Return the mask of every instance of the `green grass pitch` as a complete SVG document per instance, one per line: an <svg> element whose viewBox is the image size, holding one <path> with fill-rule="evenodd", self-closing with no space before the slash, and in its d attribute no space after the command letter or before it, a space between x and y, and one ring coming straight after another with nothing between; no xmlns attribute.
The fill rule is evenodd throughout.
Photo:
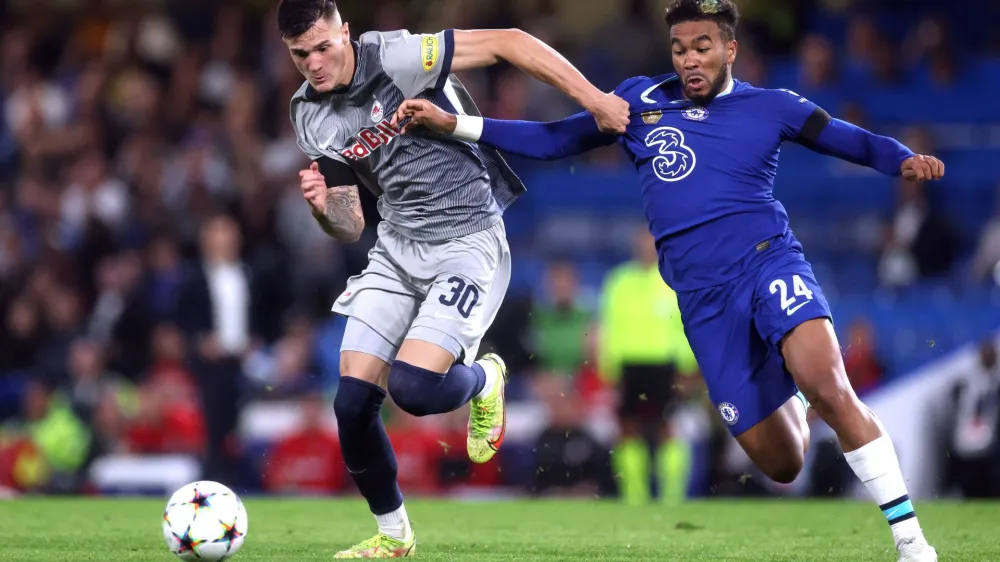
<svg viewBox="0 0 1000 562"><path fill-rule="evenodd" d="M776 500L762 501L702 501L674 508L662 506L631 508L613 503L593 501L514 501L485 503L412 500L406 504L418 538L416 560L499 560L702 561L810 561L895 562L889 529L874 505L858 502ZM165 499L59 499L39 498L0 501L0 561L173 561L161 538L160 519ZM371 535L375 525L363 502L348 500L245 499L250 519L248 540L234 561L302 562L331 560L333 551ZM941 562L1000 562L1000 503L943 503L917 502L917 511L929 540L938 548Z"/></svg>

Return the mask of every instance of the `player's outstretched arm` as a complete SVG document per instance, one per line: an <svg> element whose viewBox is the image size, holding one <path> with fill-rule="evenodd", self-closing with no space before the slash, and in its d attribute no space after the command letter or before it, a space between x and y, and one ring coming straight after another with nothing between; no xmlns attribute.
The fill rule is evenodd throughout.
<svg viewBox="0 0 1000 562"><path fill-rule="evenodd" d="M799 133L795 141L819 153L834 156L859 165L867 166L887 175L903 177L910 180L922 181L940 179L944 174L944 164L937 158L925 155L917 155L893 138L878 135L845 121L831 118L823 109L816 108Z"/></svg>
<svg viewBox="0 0 1000 562"><path fill-rule="evenodd" d="M310 205L313 216L328 235L342 242L349 243L357 241L360 237L365 225L357 185L328 187L326 179L321 172L319 163L314 161L309 169L300 171L300 185L305 199Z"/></svg>
<svg viewBox="0 0 1000 562"><path fill-rule="evenodd" d="M492 65L504 60L535 78L555 87L573 99L591 113L600 130L610 133L623 133L629 121L629 104L616 95L602 92L585 78L582 73L559 53L534 36L520 30L454 30L454 48L451 69L455 71L479 68Z"/></svg>
<svg viewBox="0 0 1000 562"><path fill-rule="evenodd" d="M550 122L514 121L492 119L448 113L429 101L420 99L404 100L391 121L395 127L406 118L410 119L402 128L403 135L413 128L422 126L440 134L445 134L473 142L477 142L508 153L539 160L554 160L582 153L595 148L612 144L616 139L616 135L600 132L591 114L583 112L562 120Z"/></svg>

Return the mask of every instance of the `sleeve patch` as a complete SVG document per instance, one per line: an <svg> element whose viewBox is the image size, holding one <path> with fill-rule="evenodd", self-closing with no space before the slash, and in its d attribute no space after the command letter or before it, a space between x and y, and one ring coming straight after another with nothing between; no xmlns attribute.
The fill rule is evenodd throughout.
<svg viewBox="0 0 1000 562"><path fill-rule="evenodd" d="M423 70L428 73L435 68L440 55L440 46L439 41L436 35L424 35L421 44L421 57Z"/></svg>

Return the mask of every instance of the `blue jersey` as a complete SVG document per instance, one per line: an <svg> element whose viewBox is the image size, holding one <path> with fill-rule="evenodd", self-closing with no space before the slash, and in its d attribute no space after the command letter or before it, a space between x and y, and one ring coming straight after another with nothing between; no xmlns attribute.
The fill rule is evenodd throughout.
<svg viewBox="0 0 1000 562"><path fill-rule="evenodd" d="M484 119L480 142L509 152L542 159L555 159L618 142L632 159L640 179L644 210L659 250L662 276L677 292L686 335L703 374L709 394L733 436L742 434L787 402L797 389L783 361L779 342L802 321L831 317L828 303L789 226L787 214L772 192L781 144L789 141L897 176L903 161L913 153L891 138L882 137L836 119L793 91L760 89L735 80L721 95L702 107L684 98L676 74L652 78L633 78L620 85L615 92L630 103L632 119L623 136L601 134L592 117L584 113L552 123L510 122Z"/></svg>
<svg viewBox="0 0 1000 562"><path fill-rule="evenodd" d="M645 214L660 253L664 280L679 292L720 285L741 275L756 252L771 239L789 234L788 216L782 205L772 196L781 145L787 141L799 142L814 150L874 168L887 174L899 175L901 162L914 154L891 138L881 137L831 117L818 106L792 91L757 88L733 78L729 88L704 107L685 99L676 73L655 77L637 77L624 81L614 92L630 103L632 118L624 136L601 134L589 113L550 123L485 120L481 142L509 152L535 158L553 159L618 142L627 153L639 175Z"/></svg>
<svg viewBox="0 0 1000 562"><path fill-rule="evenodd" d="M745 259L760 244L785 233L789 226L787 212L772 195L781 143L795 139L818 106L792 92L757 88L733 79L732 87L703 108L683 98L679 79L674 74L663 77L630 79L615 91L630 104L634 119L619 142L631 158L640 177L643 204L648 222L663 258L665 280L677 290L690 290L721 284L743 273Z"/></svg>

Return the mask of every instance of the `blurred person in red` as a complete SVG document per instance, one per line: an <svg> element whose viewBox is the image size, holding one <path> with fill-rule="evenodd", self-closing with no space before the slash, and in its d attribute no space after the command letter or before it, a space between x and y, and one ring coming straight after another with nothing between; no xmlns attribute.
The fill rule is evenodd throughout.
<svg viewBox="0 0 1000 562"><path fill-rule="evenodd" d="M877 345L874 328L867 319L861 318L853 320L848 329L847 344L844 354L844 361L847 375L856 392L861 395L877 387L880 383L884 374L885 368L877 353Z"/></svg>
<svg viewBox="0 0 1000 562"><path fill-rule="evenodd" d="M160 324L154 328L151 341L153 353L152 366L139 392L140 406L136 416L128 422L127 435L127 446L132 452L197 454L204 451L206 440L206 428L201 397L193 377L186 367L186 352L184 339L177 327L171 324Z"/></svg>
<svg viewBox="0 0 1000 562"><path fill-rule="evenodd" d="M417 418L406 413L393 404L387 429L388 435L396 453L399 486L408 493L423 495L439 494L458 486L490 487L500 484L499 471L491 464L472 463L465 452L466 426L468 415L465 407L433 418Z"/></svg>
<svg viewBox="0 0 1000 562"><path fill-rule="evenodd" d="M326 424L326 406L319 393L311 393L299 402L301 417L301 427L293 433L281 439L268 453L264 476L264 488L269 492L319 495L330 494L342 489L346 483L347 471L340 450L337 433Z"/></svg>

